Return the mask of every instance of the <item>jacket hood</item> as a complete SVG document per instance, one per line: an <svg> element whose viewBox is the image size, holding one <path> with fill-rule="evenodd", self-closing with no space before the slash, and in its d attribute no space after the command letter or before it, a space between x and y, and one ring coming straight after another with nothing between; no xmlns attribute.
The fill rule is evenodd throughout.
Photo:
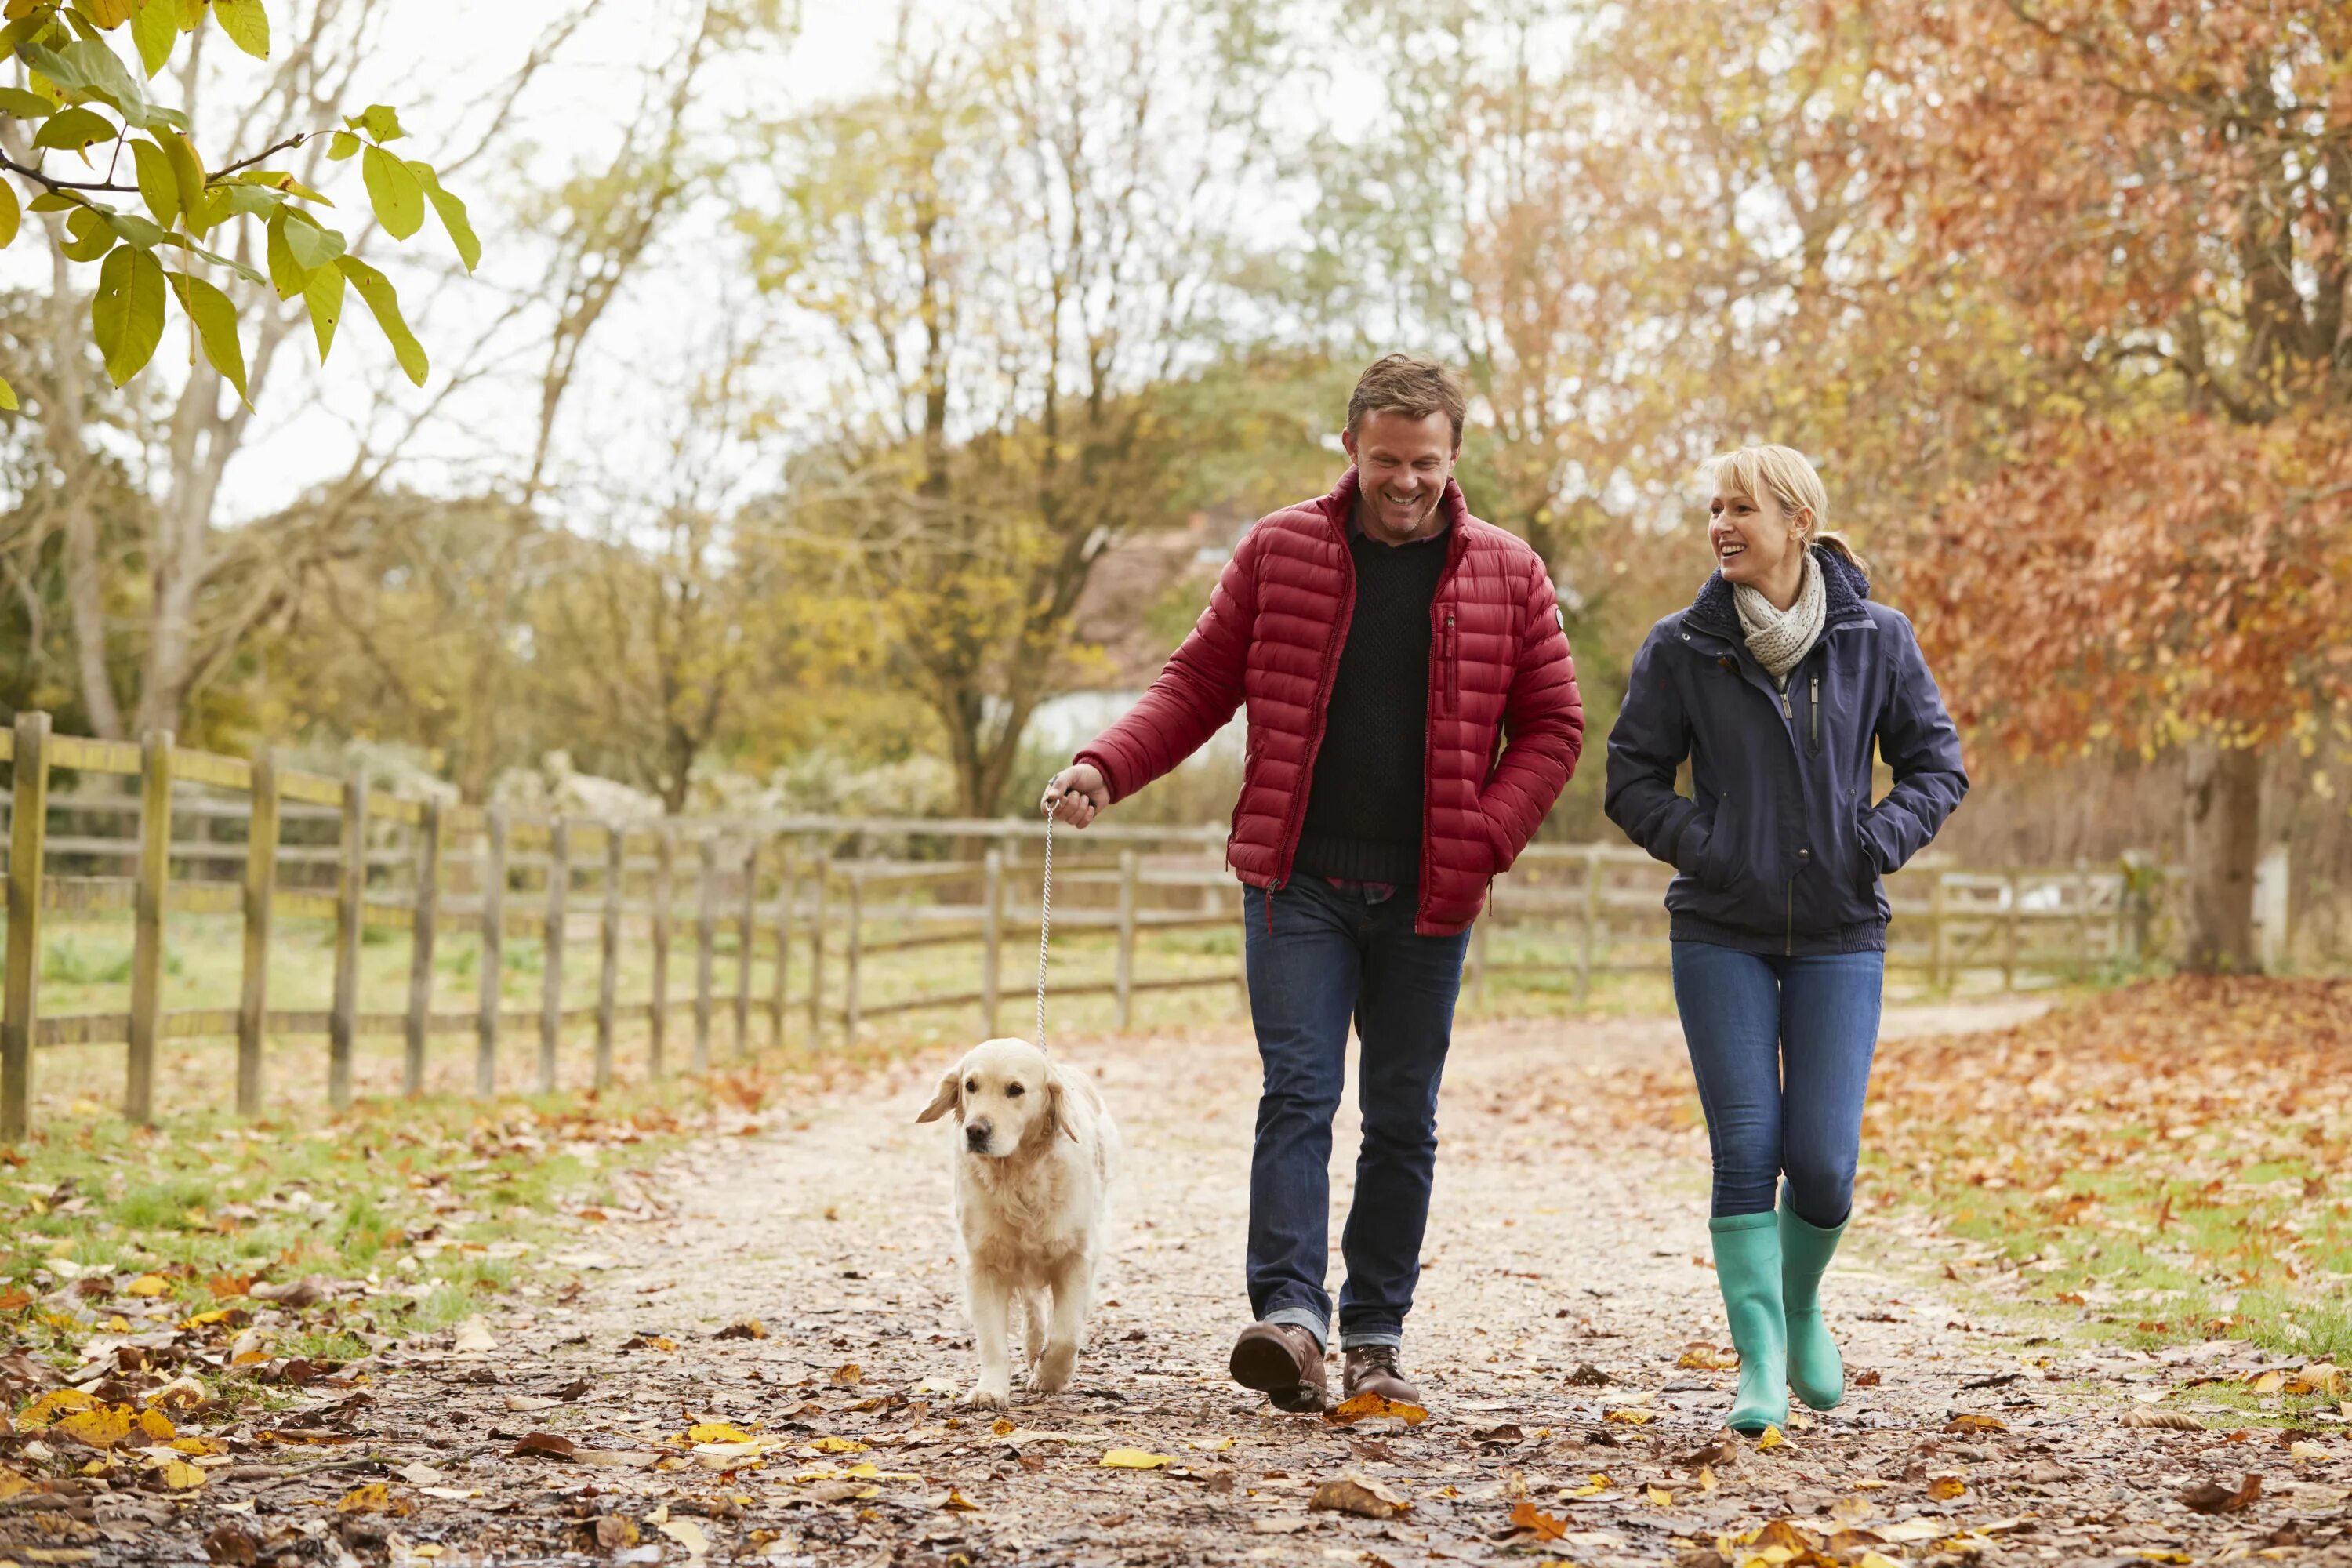
<svg viewBox="0 0 2352 1568"><path fill-rule="evenodd" d="M1870 586L1867 576L1836 550L1815 544L1811 551L1823 575L1825 601L1823 626L1828 627L1866 618ZM1709 575L1685 615L1686 620L1736 642L1745 639L1737 611L1732 584L1724 579L1719 569Z"/></svg>

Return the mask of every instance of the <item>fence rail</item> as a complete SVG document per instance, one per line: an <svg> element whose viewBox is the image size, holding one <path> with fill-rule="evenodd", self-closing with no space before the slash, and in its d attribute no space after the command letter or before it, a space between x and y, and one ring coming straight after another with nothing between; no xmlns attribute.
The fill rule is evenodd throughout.
<svg viewBox="0 0 2352 1568"><path fill-rule="evenodd" d="M399 1037L403 1089L422 1092L435 1040L472 1037L477 1093L490 1094L508 1047L534 1040L536 1086L557 1088L563 1042L593 1031L593 1084L613 1083L620 1028L643 1026L647 1073L668 1070L681 1009L691 1067L708 1069L723 1018L739 1055L749 1050L756 1016L777 1044L792 1018L809 1042L913 1012L973 1012L983 1033L998 1032L1011 940L1016 994L1025 988L1037 926L1038 822L785 816L625 823L522 816L505 808L415 799L283 765L271 752L246 760L181 748L164 732L136 745L52 734L47 715L26 711L0 733L0 762L9 765L5 999L0 999L0 1139L28 1131L37 1052L61 1047L123 1046L125 1116L152 1121L161 1042L233 1039L236 1110L261 1114L269 1041L322 1040L330 1103L350 1104L359 1041ZM1222 864L1224 828L1105 824L1057 845L1055 931L1108 963L1108 975L1057 969L1055 997L1108 996L1123 1028L1142 994L1244 985L1233 879ZM1987 873L1927 863L1890 879L1896 940L1888 959L1948 984L1962 973L1996 973L2004 985L2148 951L2166 878L2085 868ZM1627 847L1537 845L1496 885L1472 942L1466 981L1475 1000L1494 975L1541 974L1586 996L1597 977L1664 970L1664 868ZM131 911L127 1008L51 1016L40 1008L46 920ZM165 1006L171 916L239 916L242 931L235 1006ZM331 926L332 995L325 1007L273 1005L271 964L291 921ZM408 933L409 959L402 1006L362 1006L361 956L369 932ZM441 988L436 948L454 933L479 942L471 1005ZM538 1005L515 1006L504 986L521 971L510 942L540 942ZM593 952L594 1001L566 995L566 964ZM673 995L673 952L682 935L692 945L686 994ZM648 960L646 994L621 994L627 960ZM1170 963L1143 972L1147 942ZM1232 932L1229 945L1183 933Z"/></svg>

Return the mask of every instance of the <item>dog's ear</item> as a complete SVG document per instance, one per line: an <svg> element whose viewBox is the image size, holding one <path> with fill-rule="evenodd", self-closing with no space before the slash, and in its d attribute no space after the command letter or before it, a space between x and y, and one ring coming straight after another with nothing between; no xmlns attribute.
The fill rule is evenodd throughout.
<svg viewBox="0 0 2352 1568"><path fill-rule="evenodd" d="M1049 1124L1076 1144L1079 1140L1067 1113L1064 1079L1057 1068L1049 1068L1046 1084Z"/></svg>
<svg viewBox="0 0 2352 1568"><path fill-rule="evenodd" d="M962 1074L961 1062L950 1067L942 1076L934 1097L916 1119L919 1124L937 1121L953 1108L961 1121Z"/></svg>

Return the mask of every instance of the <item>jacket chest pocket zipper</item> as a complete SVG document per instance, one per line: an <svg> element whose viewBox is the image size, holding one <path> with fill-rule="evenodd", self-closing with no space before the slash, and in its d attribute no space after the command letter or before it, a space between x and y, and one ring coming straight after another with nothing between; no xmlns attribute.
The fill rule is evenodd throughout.
<svg viewBox="0 0 2352 1568"><path fill-rule="evenodd" d="M1810 679L1809 705L1809 721L1811 748L1817 755L1821 750L1821 683L1819 675L1814 675Z"/></svg>
<svg viewBox="0 0 2352 1568"><path fill-rule="evenodd" d="M1444 637L1444 652L1446 710L1449 714L1458 711L1459 681L1458 677L1458 647L1454 613L1448 612L1445 617Z"/></svg>

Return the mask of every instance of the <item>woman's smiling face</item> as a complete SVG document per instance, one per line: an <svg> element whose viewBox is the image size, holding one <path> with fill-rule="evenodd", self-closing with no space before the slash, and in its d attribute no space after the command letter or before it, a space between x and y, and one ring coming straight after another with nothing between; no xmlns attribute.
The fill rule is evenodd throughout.
<svg viewBox="0 0 2352 1568"><path fill-rule="evenodd" d="M1721 574L1727 582L1764 589L1801 573L1800 533L1774 500L1717 490L1710 500L1709 544Z"/></svg>

